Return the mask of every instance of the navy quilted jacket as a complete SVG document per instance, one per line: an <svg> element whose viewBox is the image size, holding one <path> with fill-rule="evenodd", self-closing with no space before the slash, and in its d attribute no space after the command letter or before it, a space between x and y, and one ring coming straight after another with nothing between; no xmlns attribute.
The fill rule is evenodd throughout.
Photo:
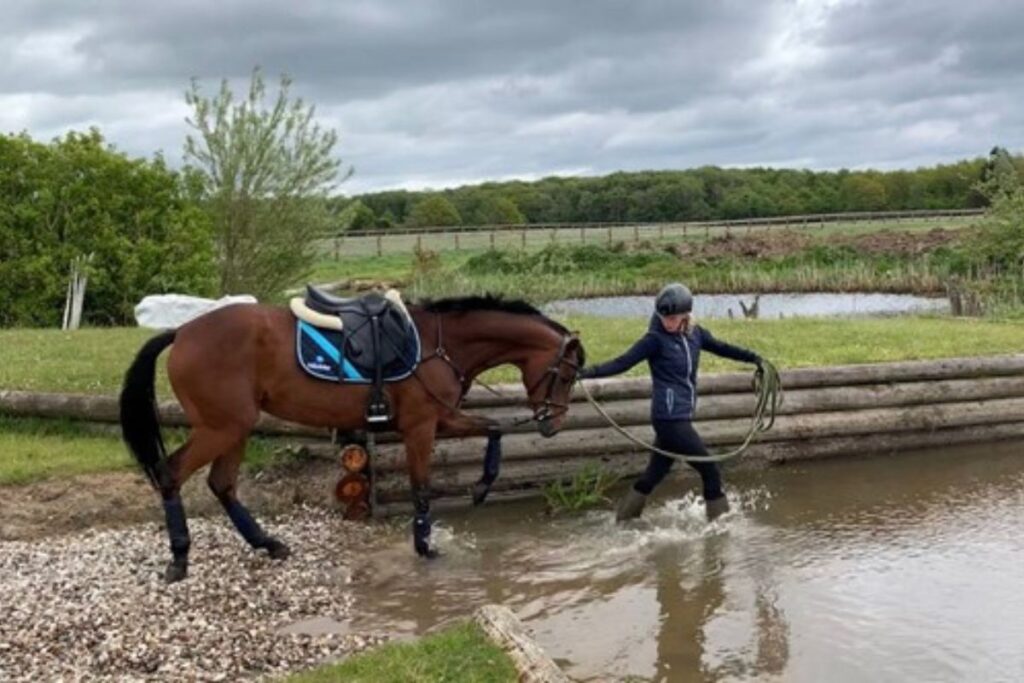
<svg viewBox="0 0 1024 683"><path fill-rule="evenodd" d="M613 376L628 370L643 360L648 362L653 383L651 415L653 420L688 420L693 418L697 402L696 383L701 350L705 350L722 357L742 362L757 363L760 357L748 350L719 341L704 328L697 326L688 334L674 334L666 331L657 315L653 315L647 333L622 355L610 361L588 368L584 376L595 378Z"/></svg>

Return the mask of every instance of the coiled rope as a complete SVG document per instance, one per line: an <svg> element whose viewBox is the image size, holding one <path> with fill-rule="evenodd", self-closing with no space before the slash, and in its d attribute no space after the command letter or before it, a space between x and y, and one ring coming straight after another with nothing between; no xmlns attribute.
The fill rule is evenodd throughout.
<svg viewBox="0 0 1024 683"><path fill-rule="evenodd" d="M582 380L577 380L585 397L614 430L627 439L649 451L683 462L721 462L741 455L749 446L757 435L765 432L772 428L778 408L782 405L784 396L781 380L778 370L770 361L763 360L753 376L753 390L756 397L756 402L750 427L742 443L736 448L724 453L708 455L689 455L663 450L632 435L614 420L594 398Z"/></svg>

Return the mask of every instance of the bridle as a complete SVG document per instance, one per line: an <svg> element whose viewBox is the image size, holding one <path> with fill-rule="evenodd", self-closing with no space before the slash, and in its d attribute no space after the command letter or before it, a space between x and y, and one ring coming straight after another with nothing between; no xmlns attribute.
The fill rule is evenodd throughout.
<svg viewBox="0 0 1024 683"><path fill-rule="evenodd" d="M572 333L562 335L559 351L554 361L537 380L527 390L528 397L547 380L547 388L543 402L534 408L534 413L531 419L539 422L553 419L569 411L569 402L561 403L553 400L554 393L561 378L562 366L569 365L574 375L567 383L571 387L580 368L576 362L566 357L570 344L574 341L578 341L578 336Z"/></svg>
<svg viewBox="0 0 1024 683"><path fill-rule="evenodd" d="M528 399L546 380L547 386L543 401L534 406L531 418L521 418L514 421L517 425L532 421L540 422L550 420L569 411L569 404L555 401L554 394L560 380L562 368L566 365L572 369L573 377L566 383L571 387L580 368L576 362L566 357L570 345L579 339L575 333L562 334L558 353L555 359L538 379L526 389ZM441 360L451 368L460 384L461 391L459 400L455 406L451 406L433 392L419 376L418 371L413 374L433 399L450 410L457 410L463 398L471 386L475 382L497 396L503 396L491 387L478 379L470 379L456 363L445 348L443 342L442 319L440 314L435 314L437 333L437 342L432 354L421 358L420 365L436 358Z"/></svg>

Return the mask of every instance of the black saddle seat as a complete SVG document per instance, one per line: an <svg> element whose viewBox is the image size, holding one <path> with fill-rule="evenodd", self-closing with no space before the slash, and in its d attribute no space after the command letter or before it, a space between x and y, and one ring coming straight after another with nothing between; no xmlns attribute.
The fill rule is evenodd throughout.
<svg viewBox="0 0 1024 683"><path fill-rule="evenodd" d="M360 369L372 374L380 367L386 370L394 363L403 361L415 334L411 321L401 307L380 293L372 292L363 296L345 299L330 295L308 284L305 305L320 313L340 317L343 325L344 349L347 357Z"/></svg>
<svg viewBox="0 0 1024 683"><path fill-rule="evenodd" d="M362 313L368 316L382 315L392 303L379 293L374 292L361 297L347 298L336 297L308 284L305 300L306 305L315 311L329 315L337 315L347 312Z"/></svg>
<svg viewBox="0 0 1024 683"><path fill-rule="evenodd" d="M413 370L418 362L419 342L414 324L402 305L377 292L354 298L345 299L332 296L307 284L306 306L322 314L339 317L342 322L341 338L341 353L362 377L372 382L372 390L367 402L366 419L371 426L381 426L392 419L390 405L383 391L384 377Z"/></svg>

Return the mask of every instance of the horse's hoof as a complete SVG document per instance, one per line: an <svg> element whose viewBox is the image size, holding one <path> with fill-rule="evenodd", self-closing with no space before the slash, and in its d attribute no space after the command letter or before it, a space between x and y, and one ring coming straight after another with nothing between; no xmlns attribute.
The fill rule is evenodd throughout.
<svg viewBox="0 0 1024 683"><path fill-rule="evenodd" d="M279 560L287 559L291 554L290 548L285 544L275 539L271 538L266 541L263 547L265 548L272 559Z"/></svg>
<svg viewBox="0 0 1024 683"><path fill-rule="evenodd" d="M184 579L187 577L187 562L183 562L172 560L168 565L164 574L164 579L167 584L175 583Z"/></svg>
<svg viewBox="0 0 1024 683"><path fill-rule="evenodd" d="M490 486L479 482L472 488L472 500L474 505L477 506L484 502L490 490Z"/></svg>

